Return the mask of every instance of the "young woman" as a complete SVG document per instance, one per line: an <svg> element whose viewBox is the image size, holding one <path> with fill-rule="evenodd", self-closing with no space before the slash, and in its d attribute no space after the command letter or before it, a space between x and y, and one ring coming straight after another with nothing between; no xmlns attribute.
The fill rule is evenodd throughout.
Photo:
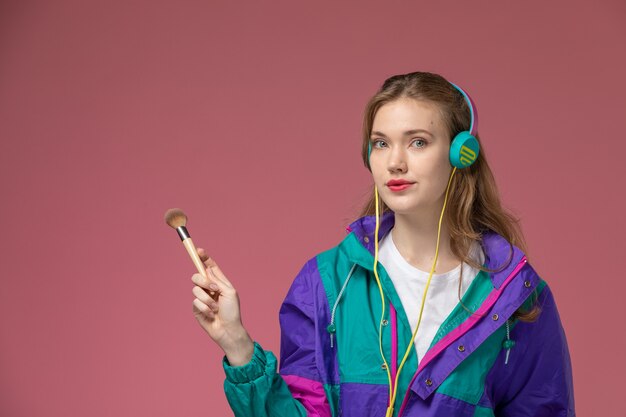
<svg viewBox="0 0 626 417"><path fill-rule="evenodd" d="M275 355L254 342L241 323L237 293L215 262L200 250L212 280L204 280L200 274L193 274L194 314L205 331L225 352L223 363L226 374L225 393L236 416L384 417L389 416L575 416L570 358L566 340L551 290L529 264L517 220L501 207L495 183L476 132L477 114L469 95L437 74L417 72L388 78L367 105L364 117L362 154L365 165L371 172L374 184L372 196L361 216L349 226L347 236L335 247L310 259L297 275L280 310L281 344L279 373Z"/></svg>

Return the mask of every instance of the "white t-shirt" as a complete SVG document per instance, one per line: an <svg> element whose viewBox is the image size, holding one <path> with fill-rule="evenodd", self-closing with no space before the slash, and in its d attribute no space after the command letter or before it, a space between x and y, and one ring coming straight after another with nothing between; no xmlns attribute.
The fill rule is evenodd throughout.
<svg viewBox="0 0 626 417"><path fill-rule="evenodd" d="M407 262L399 252L393 241L391 231L381 240L379 247L379 260L389 275L399 296L408 319L412 331L414 331L417 324L423 294L430 271L423 271L416 268ZM415 338L415 346L419 362L429 348L439 328L458 303L458 288L461 263L455 269L442 274L433 274L429 287L419 328ZM463 262L462 285L461 298L473 280L480 271ZM484 255L479 243L475 242L470 249L470 256L482 266L484 263ZM399 357L403 355L406 347L400 347Z"/></svg>

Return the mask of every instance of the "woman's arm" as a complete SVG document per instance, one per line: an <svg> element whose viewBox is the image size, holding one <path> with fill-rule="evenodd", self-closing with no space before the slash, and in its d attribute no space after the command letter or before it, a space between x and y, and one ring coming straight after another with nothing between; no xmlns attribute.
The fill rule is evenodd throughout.
<svg viewBox="0 0 626 417"><path fill-rule="evenodd" d="M234 367L230 366L228 359L224 357L224 368L226 375L225 392L230 405L237 417L268 417L272 416L299 417L331 417L331 410L317 364L317 307L321 304L315 287L322 284L316 278L317 270L315 258L305 264L295 279L284 301L280 311L281 339L281 373L277 373L277 360L272 352L263 350L259 344L255 342L252 360L244 366Z"/></svg>

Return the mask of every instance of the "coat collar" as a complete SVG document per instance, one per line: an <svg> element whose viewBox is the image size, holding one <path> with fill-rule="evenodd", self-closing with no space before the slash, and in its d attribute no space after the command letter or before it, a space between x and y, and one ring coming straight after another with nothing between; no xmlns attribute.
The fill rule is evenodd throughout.
<svg viewBox="0 0 626 417"><path fill-rule="evenodd" d="M492 231L483 233L481 243L482 248L485 254L485 266L489 269L496 270L503 268L502 270L490 273L494 288L498 289L513 270L524 255L521 249L511 244L502 236ZM349 233L353 234L361 245L373 256L375 248L374 245L374 237L376 225L376 215L364 216L351 223L346 229ZM393 211L387 211L381 216L378 236L380 241L393 227L395 220Z"/></svg>

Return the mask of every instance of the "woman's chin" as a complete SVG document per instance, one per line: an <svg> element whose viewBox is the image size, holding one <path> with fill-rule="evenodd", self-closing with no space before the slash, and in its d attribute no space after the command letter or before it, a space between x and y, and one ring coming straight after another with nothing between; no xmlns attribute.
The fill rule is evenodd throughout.
<svg viewBox="0 0 626 417"><path fill-rule="evenodd" d="M399 204L396 202L391 202L392 204L385 202L385 205L392 211L396 214L404 215L407 214L413 214L419 211L419 207L412 205L403 204Z"/></svg>

